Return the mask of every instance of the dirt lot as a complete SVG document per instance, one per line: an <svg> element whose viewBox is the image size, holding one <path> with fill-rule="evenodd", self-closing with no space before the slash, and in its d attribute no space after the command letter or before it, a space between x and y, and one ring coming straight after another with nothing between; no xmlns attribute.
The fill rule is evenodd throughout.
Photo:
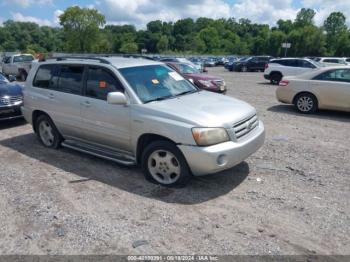
<svg viewBox="0 0 350 262"><path fill-rule="evenodd" d="M264 81L261 73L230 73L221 68L210 69L213 74L224 76L229 88L228 95L243 99L256 107L266 127L267 134L266 143L262 149L237 167L220 174L195 179L184 189L168 189L146 182L139 168L126 168L110 162L66 149L56 151L44 149L38 142L30 126L20 121L0 124L0 253L6 254L193 254L350 254L350 114L324 111L311 116L300 115L291 107L277 103L274 94L275 88Z"/></svg>

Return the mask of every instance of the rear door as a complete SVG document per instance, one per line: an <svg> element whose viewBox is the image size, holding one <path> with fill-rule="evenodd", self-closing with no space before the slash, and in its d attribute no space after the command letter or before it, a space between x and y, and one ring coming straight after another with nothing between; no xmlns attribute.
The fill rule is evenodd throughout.
<svg viewBox="0 0 350 262"><path fill-rule="evenodd" d="M76 138L80 136L81 132L80 102L83 84L84 66L80 65L42 65L39 68L34 79L33 84L34 92L31 93L34 104L39 109L49 114L56 126L65 138Z"/></svg>
<svg viewBox="0 0 350 262"><path fill-rule="evenodd" d="M117 149L125 151L130 151L130 141L131 137L130 130L130 106L118 105L112 105L107 103L107 96L109 92L124 92L124 88L114 73L108 68L100 66L90 66L86 67L87 73L84 96L81 102L82 126L84 130L84 139L93 143L114 149Z"/></svg>
<svg viewBox="0 0 350 262"><path fill-rule="evenodd" d="M334 70L330 70L316 77L310 82L310 86L315 93L321 101L320 102L322 107L333 109L350 110L350 69L338 69Z"/></svg>

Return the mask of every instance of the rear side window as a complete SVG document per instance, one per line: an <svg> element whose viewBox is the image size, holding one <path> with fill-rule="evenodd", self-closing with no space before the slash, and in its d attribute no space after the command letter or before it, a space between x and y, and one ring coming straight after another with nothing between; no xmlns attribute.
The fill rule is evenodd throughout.
<svg viewBox="0 0 350 262"><path fill-rule="evenodd" d="M79 65L61 65L60 68L60 73L58 81L57 90L62 92L74 94L81 94L83 85L83 79L84 67Z"/></svg>
<svg viewBox="0 0 350 262"><path fill-rule="evenodd" d="M323 63L324 62L329 63L340 63L340 61L336 59L324 59Z"/></svg>
<svg viewBox="0 0 350 262"><path fill-rule="evenodd" d="M112 73L107 69L99 67L89 67L86 85L86 96L102 100L107 100L108 93L113 92L123 92L124 90L121 84Z"/></svg>
<svg viewBox="0 0 350 262"><path fill-rule="evenodd" d="M53 76L57 70L57 66L55 65L44 65L40 66L34 79L33 84L34 87L45 88L50 88L50 86L52 83L51 81Z"/></svg>
<svg viewBox="0 0 350 262"><path fill-rule="evenodd" d="M280 60L274 60L270 62L281 64L280 65L286 66L295 67L297 66L296 60L292 59L282 59Z"/></svg>

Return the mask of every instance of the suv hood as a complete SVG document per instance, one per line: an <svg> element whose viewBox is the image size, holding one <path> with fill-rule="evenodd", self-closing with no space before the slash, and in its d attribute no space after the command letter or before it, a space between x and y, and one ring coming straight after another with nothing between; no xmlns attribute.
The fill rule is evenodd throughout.
<svg viewBox="0 0 350 262"><path fill-rule="evenodd" d="M160 101L142 105L143 112L153 116L166 118L172 120L184 122L194 126L203 127L220 127L231 128L236 123L256 114L255 108L240 100L230 97L205 91L200 91L200 92L182 96L177 98Z"/></svg>

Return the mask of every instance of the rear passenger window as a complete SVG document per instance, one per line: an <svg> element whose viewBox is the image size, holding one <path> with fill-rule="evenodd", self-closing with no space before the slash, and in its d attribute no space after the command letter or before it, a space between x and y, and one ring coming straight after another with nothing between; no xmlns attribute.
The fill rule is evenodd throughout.
<svg viewBox="0 0 350 262"><path fill-rule="evenodd" d="M99 67L89 67L87 80L86 87L86 96L102 100L107 100L108 93L113 92L124 92L123 88L121 84L109 70Z"/></svg>
<svg viewBox="0 0 350 262"><path fill-rule="evenodd" d="M296 61L292 59L287 59L285 60L278 60L274 63L277 63L284 66L295 67L297 66Z"/></svg>
<svg viewBox="0 0 350 262"><path fill-rule="evenodd" d="M40 66L34 79L33 84L34 87L45 88L49 88L52 77L53 76L55 71L57 71L56 68L58 68L54 65L42 65L44 66Z"/></svg>
<svg viewBox="0 0 350 262"><path fill-rule="evenodd" d="M83 66L69 65L61 65L60 75L59 78L58 82L57 91L59 91L74 94L81 94L83 83L83 76L84 68Z"/></svg>

